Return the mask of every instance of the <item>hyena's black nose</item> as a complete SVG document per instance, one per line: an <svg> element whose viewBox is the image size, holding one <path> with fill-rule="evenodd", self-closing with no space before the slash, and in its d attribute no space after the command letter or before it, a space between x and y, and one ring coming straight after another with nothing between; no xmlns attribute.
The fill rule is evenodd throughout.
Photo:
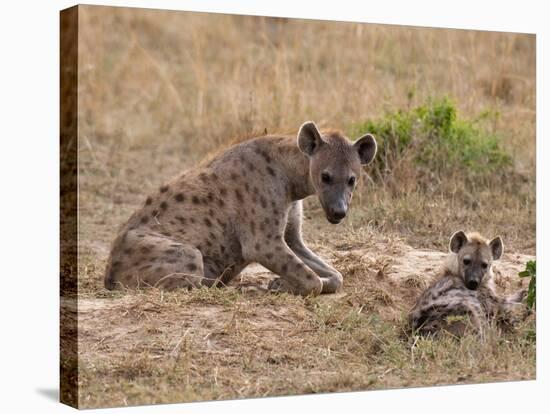
<svg viewBox="0 0 550 414"><path fill-rule="evenodd" d="M334 219L338 220L342 220L346 215L346 210L343 208L334 208L336 209L332 209L331 214Z"/></svg>
<svg viewBox="0 0 550 414"><path fill-rule="evenodd" d="M475 280L469 280L466 285L468 289L473 290L477 289L479 282Z"/></svg>

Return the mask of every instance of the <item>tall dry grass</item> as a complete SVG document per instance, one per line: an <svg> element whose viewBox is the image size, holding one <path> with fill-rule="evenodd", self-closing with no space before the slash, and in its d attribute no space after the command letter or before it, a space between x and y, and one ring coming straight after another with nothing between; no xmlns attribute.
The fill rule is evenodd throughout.
<svg viewBox="0 0 550 414"><path fill-rule="evenodd" d="M534 36L514 34L298 20L146 10L91 8L81 9L80 59L80 101L82 133L106 138L117 137L134 145L189 140L194 145L209 147L230 136L256 130L296 129L304 119L314 119L322 125L345 127L348 123L378 115L388 108L403 107L443 93L454 98L465 115L475 115L489 107L501 111L503 124L515 143L529 144L526 163L533 160L535 59Z"/></svg>
<svg viewBox="0 0 550 414"><path fill-rule="evenodd" d="M534 250L535 104L535 41L532 35L254 17L85 6L80 8L79 63L79 142L81 166L80 208L113 227L135 207L144 193L230 139L253 131L294 132L304 120L315 120L319 125L347 129L352 124L383 115L386 111L420 105L431 97L447 96L457 103L460 116L472 118L487 110L494 114L491 128L500 136L503 148L513 156L515 167L527 177L528 194L518 199L482 188L478 211L495 213L498 221L470 209L477 194L447 194L431 200L415 193L411 171L397 171L404 188L399 198L387 196L381 187L368 186L362 211L366 222L382 224L381 230L403 232L420 245L446 237L453 226L473 226L482 231L503 233L515 247ZM428 229L442 222L450 224L437 232ZM424 217L427 208L435 221L416 220ZM105 241L113 236L111 230L98 236ZM450 221L445 219L450 209L457 212ZM97 226L86 238L94 237ZM460 186L460 176L452 179Z"/></svg>

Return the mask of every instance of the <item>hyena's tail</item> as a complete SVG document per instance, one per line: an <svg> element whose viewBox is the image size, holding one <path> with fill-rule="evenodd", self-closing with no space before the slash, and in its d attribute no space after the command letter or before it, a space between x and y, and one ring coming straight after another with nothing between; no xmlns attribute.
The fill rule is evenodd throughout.
<svg viewBox="0 0 550 414"><path fill-rule="evenodd" d="M105 288L109 290L114 290L116 286L114 274L111 264L110 260L105 270L104 283Z"/></svg>

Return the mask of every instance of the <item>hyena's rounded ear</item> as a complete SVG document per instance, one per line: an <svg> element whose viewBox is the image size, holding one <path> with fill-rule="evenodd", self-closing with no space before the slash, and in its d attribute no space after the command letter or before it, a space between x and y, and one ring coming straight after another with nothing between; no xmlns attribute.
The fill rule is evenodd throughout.
<svg viewBox="0 0 550 414"><path fill-rule="evenodd" d="M464 231L460 230L460 231L455 232L450 239L449 250L454 253L458 253L462 247L466 244L468 240L466 235Z"/></svg>
<svg viewBox="0 0 550 414"><path fill-rule="evenodd" d="M299 148L302 152L308 156L313 155L325 142L322 137L320 132L315 123L310 121L303 123L299 130L297 139Z"/></svg>
<svg viewBox="0 0 550 414"><path fill-rule="evenodd" d="M502 256L504 247L503 242L500 236L498 236L494 238L489 242L489 246L491 249L493 260L497 260Z"/></svg>
<svg viewBox="0 0 550 414"><path fill-rule="evenodd" d="M370 163L374 158L376 154L377 150L377 144L374 136L370 134L366 134L360 138L354 143L354 147L357 151L359 155L362 165L366 165Z"/></svg>

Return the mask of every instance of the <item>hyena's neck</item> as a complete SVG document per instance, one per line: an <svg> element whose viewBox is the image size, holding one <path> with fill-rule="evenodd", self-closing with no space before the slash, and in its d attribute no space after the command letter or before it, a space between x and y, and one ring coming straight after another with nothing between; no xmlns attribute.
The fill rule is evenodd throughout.
<svg viewBox="0 0 550 414"><path fill-rule="evenodd" d="M274 144L276 148L270 151L277 163L281 166L281 170L285 172L288 185L288 195L291 201L295 201L303 199L316 193L311 180L309 168L309 160L300 150L297 145L295 138L290 138Z"/></svg>
<svg viewBox="0 0 550 414"><path fill-rule="evenodd" d="M494 278L493 267L491 266L486 275L482 280L482 285L483 285L488 288L492 291L494 292L495 290L495 285Z"/></svg>

